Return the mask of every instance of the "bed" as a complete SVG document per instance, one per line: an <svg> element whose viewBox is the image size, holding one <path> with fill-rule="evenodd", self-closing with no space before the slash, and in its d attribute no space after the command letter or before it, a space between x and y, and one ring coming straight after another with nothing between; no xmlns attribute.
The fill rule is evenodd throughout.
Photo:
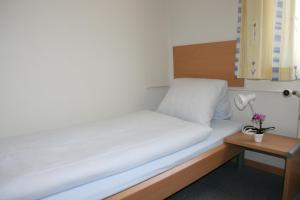
<svg viewBox="0 0 300 200"><path fill-rule="evenodd" d="M150 178L158 174L160 174L181 164L196 157L196 156L216 147L223 143L223 138L241 129L242 123L240 122L228 120L214 120L212 123L213 130L208 138L202 142L197 143L174 153L152 161L121 173L102 179L91 182L54 195L52 195L44 200L52 200L75 199L79 196L83 199L96 200L105 198L111 195L133 186Z"/></svg>
<svg viewBox="0 0 300 200"><path fill-rule="evenodd" d="M241 129L241 124L227 120L218 120L212 121L212 128L199 124L190 122L156 112L143 111L131 115L122 117L111 121L101 122L60 130L49 131L36 135L5 139L0 141L0 187L1 199L46 199L50 200L61 199L161 199L165 198L200 178L239 154L241 149L223 144L223 138ZM210 78L227 80L230 86L243 86L243 80L237 80L233 76L235 40L225 42L183 46L174 48L174 78L193 77ZM97 134L100 130L101 134L100 139ZM114 133L119 137L110 137ZM69 138L71 132L73 139Z"/></svg>
<svg viewBox="0 0 300 200"><path fill-rule="evenodd" d="M176 167L125 190L108 198L110 200L126 199L130 200L147 199L151 200L160 199L164 199L182 189L215 169L238 155L239 155L242 150L234 146L229 146L225 144L221 144L213 148ZM174 78L206 78L227 80L230 87L244 87L244 79L237 79L234 75L234 70L236 43L235 39L230 41L226 41L178 46L173 47Z"/></svg>

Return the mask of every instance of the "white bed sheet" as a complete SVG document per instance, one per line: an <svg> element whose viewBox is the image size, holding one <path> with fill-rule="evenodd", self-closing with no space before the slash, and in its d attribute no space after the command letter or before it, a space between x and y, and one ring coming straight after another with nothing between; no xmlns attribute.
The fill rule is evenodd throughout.
<svg viewBox="0 0 300 200"><path fill-rule="evenodd" d="M102 199L109 196L119 192L134 185L150 178L158 174L168 170L182 163L223 143L223 138L231 134L240 130L243 124L240 122L228 120L213 120L211 125L213 129L209 138L203 141L185 149L159 159L153 161L138 167L116 175L112 176L83 185L71 189L58 194L52 195L43 200L63 200L67 199L80 200L95 200Z"/></svg>
<svg viewBox="0 0 300 200"><path fill-rule="evenodd" d="M210 134L211 128L206 126L181 120L177 118L150 111L141 111L110 120L87 124L74 127L43 132L36 134L14 137L4 138L0 140L0 200L17 199L27 200L35 199L39 199L51 194L59 192L100 179L115 175L168 155L188 147L206 139Z"/></svg>

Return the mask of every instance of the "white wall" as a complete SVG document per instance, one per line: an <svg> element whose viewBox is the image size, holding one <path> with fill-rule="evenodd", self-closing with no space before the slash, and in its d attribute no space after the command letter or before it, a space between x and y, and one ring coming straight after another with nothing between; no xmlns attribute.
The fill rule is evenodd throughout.
<svg viewBox="0 0 300 200"><path fill-rule="evenodd" d="M29 133L41 130L63 127L88 121L92 121L146 108L155 108L165 93L166 88L146 89L147 87L165 85L173 75L172 66L172 47L176 45L218 41L235 39L236 29L237 0L125 0L47 0L43 1L35 0L20 1L16 0L1 0L0 5L0 136ZM280 121L279 129L282 133L295 134L295 114L286 112L283 120L278 120L275 113L276 108L282 105L280 102L271 100L265 103L271 107L267 112L273 119ZM299 87L299 82L246 81L246 87L250 90L276 90L289 87L294 88ZM288 111L297 107L297 100L283 102ZM247 120L245 113L236 112L234 117ZM260 101L258 108L264 108L264 102Z"/></svg>
<svg viewBox="0 0 300 200"><path fill-rule="evenodd" d="M157 85L166 84L168 67L166 2L159 0L63 0L28 0L24 1L14 0L0 0L0 137L8 135L29 133L41 130L68 126L79 123L110 117L124 113L146 108L154 108L163 96L164 90L150 90L145 88L151 85Z"/></svg>

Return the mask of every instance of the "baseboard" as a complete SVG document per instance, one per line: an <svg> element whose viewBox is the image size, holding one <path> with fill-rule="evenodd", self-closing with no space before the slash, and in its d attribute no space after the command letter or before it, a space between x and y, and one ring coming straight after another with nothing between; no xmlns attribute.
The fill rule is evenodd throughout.
<svg viewBox="0 0 300 200"><path fill-rule="evenodd" d="M244 165L250 167L254 168L258 170L264 171L270 173L275 174L280 176L284 176L284 169L283 169L269 165L259 162L247 159L244 160Z"/></svg>

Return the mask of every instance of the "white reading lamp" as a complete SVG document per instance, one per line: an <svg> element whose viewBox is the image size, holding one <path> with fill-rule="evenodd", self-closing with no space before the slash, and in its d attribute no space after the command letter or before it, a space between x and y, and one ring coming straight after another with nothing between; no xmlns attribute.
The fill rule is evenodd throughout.
<svg viewBox="0 0 300 200"><path fill-rule="evenodd" d="M241 111L243 111L249 104L250 110L251 108L252 116L256 113L255 112L253 106L254 100L255 102L256 97L255 93L251 93L246 95L240 94L238 94L234 99L235 104L237 108ZM256 131L254 129L255 127L248 125L247 125L242 128L242 132L246 134L252 134Z"/></svg>
<svg viewBox="0 0 300 200"><path fill-rule="evenodd" d="M253 116L255 112L254 111L253 104L256 98L255 92L250 94L245 95L241 94L237 95L234 99L234 100L236 107L241 111L243 110L247 107L248 103L251 110Z"/></svg>

